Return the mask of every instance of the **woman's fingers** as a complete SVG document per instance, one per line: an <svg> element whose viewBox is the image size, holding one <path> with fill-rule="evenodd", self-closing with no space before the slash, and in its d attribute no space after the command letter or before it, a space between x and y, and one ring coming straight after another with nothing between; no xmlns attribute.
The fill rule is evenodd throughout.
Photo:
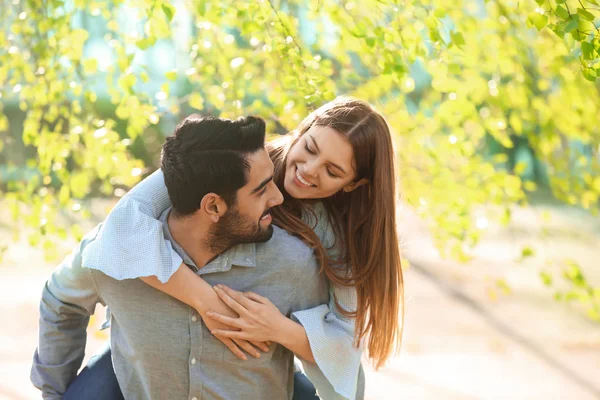
<svg viewBox="0 0 600 400"><path fill-rule="evenodd" d="M242 360L247 360L247 358L245 355L238 347L233 341L232 339L222 336L218 336L220 337L217 337L235 356Z"/></svg>
<svg viewBox="0 0 600 400"><path fill-rule="evenodd" d="M268 299L253 292L247 292L243 295L247 298L262 304L266 304L270 301Z"/></svg>
<svg viewBox="0 0 600 400"><path fill-rule="evenodd" d="M239 339L232 339L235 343L249 354L256 358L260 358L260 354L253 345L249 342L245 340Z"/></svg>
<svg viewBox="0 0 600 400"><path fill-rule="evenodd" d="M248 310L227 292L218 285L213 288L221 300L240 316L248 314ZM249 301L251 300L245 299Z"/></svg>
<svg viewBox="0 0 600 400"><path fill-rule="evenodd" d="M250 341L250 342L254 347L258 348L265 353L269 351L269 346L266 342L262 342Z"/></svg>
<svg viewBox="0 0 600 400"><path fill-rule="evenodd" d="M219 330L213 330L211 333L216 336L221 337L225 337L235 339L251 340L250 336L246 333L241 331Z"/></svg>
<svg viewBox="0 0 600 400"><path fill-rule="evenodd" d="M245 309L250 310L255 306L254 302L248 298L242 293L232 289L224 285L219 284L215 286L217 292L222 291L228 295L234 300L244 307Z"/></svg>
<svg viewBox="0 0 600 400"><path fill-rule="evenodd" d="M243 329L244 327L245 326L240 318L234 318L223 315L215 312L210 311L206 313L206 316L216 321L229 326L236 328Z"/></svg>

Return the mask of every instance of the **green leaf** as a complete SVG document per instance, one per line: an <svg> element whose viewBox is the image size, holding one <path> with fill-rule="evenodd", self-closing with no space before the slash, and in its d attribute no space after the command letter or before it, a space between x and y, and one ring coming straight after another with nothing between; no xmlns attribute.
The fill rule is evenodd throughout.
<svg viewBox="0 0 600 400"><path fill-rule="evenodd" d="M564 27L564 32L569 33L578 28L578 19L574 18L568 22Z"/></svg>
<svg viewBox="0 0 600 400"><path fill-rule="evenodd" d="M145 50L152 46L156 43L156 37L148 37L146 38L140 39L136 41L136 46L142 50Z"/></svg>
<svg viewBox="0 0 600 400"><path fill-rule="evenodd" d="M496 282L497 287L504 293L502 294L508 295L511 293L511 289L505 279L498 279Z"/></svg>
<svg viewBox="0 0 600 400"><path fill-rule="evenodd" d="M582 54L584 58L584 59L589 60L593 58L594 47L591 43L587 42L582 42L581 45Z"/></svg>
<svg viewBox="0 0 600 400"><path fill-rule="evenodd" d="M552 277L549 273L542 271L541 273L540 271L540 276L545 286L546 286L550 287L552 284Z"/></svg>
<svg viewBox="0 0 600 400"><path fill-rule="evenodd" d="M465 44L465 40L461 32L455 31L457 32L451 32L451 42L455 45L460 48L461 47Z"/></svg>
<svg viewBox="0 0 600 400"><path fill-rule="evenodd" d="M535 254L533 249L530 247L524 247L522 250L521 255L521 259L523 259L531 257Z"/></svg>
<svg viewBox="0 0 600 400"><path fill-rule="evenodd" d="M173 71L166 72L165 75L166 78L171 81L175 81L177 78L177 70L173 70Z"/></svg>
<svg viewBox="0 0 600 400"><path fill-rule="evenodd" d="M96 73L97 71L97 67L98 63L96 59L92 58L88 59L86 59L82 61L83 70L86 75L91 75Z"/></svg>
<svg viewBox="0 0 600 400"><path fill-rule="evenodd" d="M204 100L199 93L195 92L190 95L190 96L188 100L188 104L193 108L197 109L198 110L202 110L204 107Z"/></svg>
<svg viewBox="0 0 600 400"><path fill-rule="evenodd" d="M563 294L559 292L555 292L554 295L554 299L557 301L562 301L563 299Z"/></svg>
<svg viewBox="0 0 600 400"><path fill-rule="evenodd" d="M561 18L565 20L569 18L570 14L563 6L557 6L555 10L556 15Z"/></svg>
<svg viewBox="0 0 600 400"><path fill-rule="evenodd" d="M589 68L584 68L586 69L583 69L582 73L585 79L591 82L595 82L597 77L595 72L593 69Z"/></svg>
<svg viewBox="0 0 600 400"><path fill-rule="evenodd" d="M175 12L175 7L172 5L168 3L163 3L161 6L163 11L167 18L170 23L173 19Z"/></svg>
<svg viewBox="0 0 600 400"><path fill-rule="evenodd" d="M515 165L514 169L514 173L517 175L521 175L524 173L528 166L527 162L521 161L520 161Z"/></svg>
<svg viewBox="0 0 600 400"><path fill-rule="evenodd" d="M547 24L548 22L548 17L544 15L540 14L536 12L531 12L528 17L528 21L533 25L539 30L543 29Z"/></svg>
<svg viewBox="0 0 600 400"><path fill-rule="evenodd" d="M595 321L600 321L600 311L596 308L590 308L589 310L588 308L587 314L589 318Z"/></svg>
<svg viewBox="0 0 600 400"><path fill-rule="evenodd" d="M587 10L580 8L577 9L577 14L581 15L580 16L588 21L593 21L595 20L595 16Z"/></svg>
<svg viewBox="0 0 600 400"><path fill-rule="evenodd" d="M453 74L460 74L462 70L461 65L456 63L450 63L448 66L448 71Z"/></svg>

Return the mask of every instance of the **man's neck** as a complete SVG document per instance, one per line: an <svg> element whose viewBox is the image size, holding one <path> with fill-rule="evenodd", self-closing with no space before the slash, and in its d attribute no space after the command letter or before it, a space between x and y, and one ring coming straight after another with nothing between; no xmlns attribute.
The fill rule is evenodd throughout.
<svg viewBox="0 0 600 400"><path fill-rule="evenodd" d="M171 235L176 242L192 260L198 269L203 267L218 255L205 244L208 242L208 226L203 226L196 221L188 218L177 218L170 212L167 221Z"/></svg>

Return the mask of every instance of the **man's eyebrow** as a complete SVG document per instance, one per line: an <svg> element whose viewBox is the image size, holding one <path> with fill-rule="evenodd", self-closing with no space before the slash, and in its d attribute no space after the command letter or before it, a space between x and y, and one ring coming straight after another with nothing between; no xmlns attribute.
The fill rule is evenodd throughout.
<svg viewBox="0 0 600 400"><path fill-rule="evenodd" d="M339 165L332 162L329 162L329 164L339 170L344 174L347 175L346 171L340 166ZM312 140L312 142L319 153L320 151L319 147L317 144L315 139L310 135L307 136Z"/></svg>
<svg viewBox="0 0 600 400"><path fill-rule="evenodd" d="M250 194L254 194L258 192L263 188L271 181L273 180L273 175L270 176L270 177L262 181L259 186L258 186L250 192L252 193Z"/></svg>

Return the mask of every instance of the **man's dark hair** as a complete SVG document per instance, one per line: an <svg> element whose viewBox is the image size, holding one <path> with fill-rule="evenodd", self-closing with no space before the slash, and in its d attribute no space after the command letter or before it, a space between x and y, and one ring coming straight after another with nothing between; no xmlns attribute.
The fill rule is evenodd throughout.
<svg viewBox="0 0 600 400"><path fill-rule="evenodd" d="M247 184L247 175L250 168L247 157L265 146L265 122L259 117L248 116L234 120L212 117L198 118L188 117L176 128L174 134L168 137L162 147L161 164L168 193L176 215L181 216L191 215L199 209L202 198L209 193L214 193L222 197L229 206L235 205L237 198L237 191Z"/></svg>

